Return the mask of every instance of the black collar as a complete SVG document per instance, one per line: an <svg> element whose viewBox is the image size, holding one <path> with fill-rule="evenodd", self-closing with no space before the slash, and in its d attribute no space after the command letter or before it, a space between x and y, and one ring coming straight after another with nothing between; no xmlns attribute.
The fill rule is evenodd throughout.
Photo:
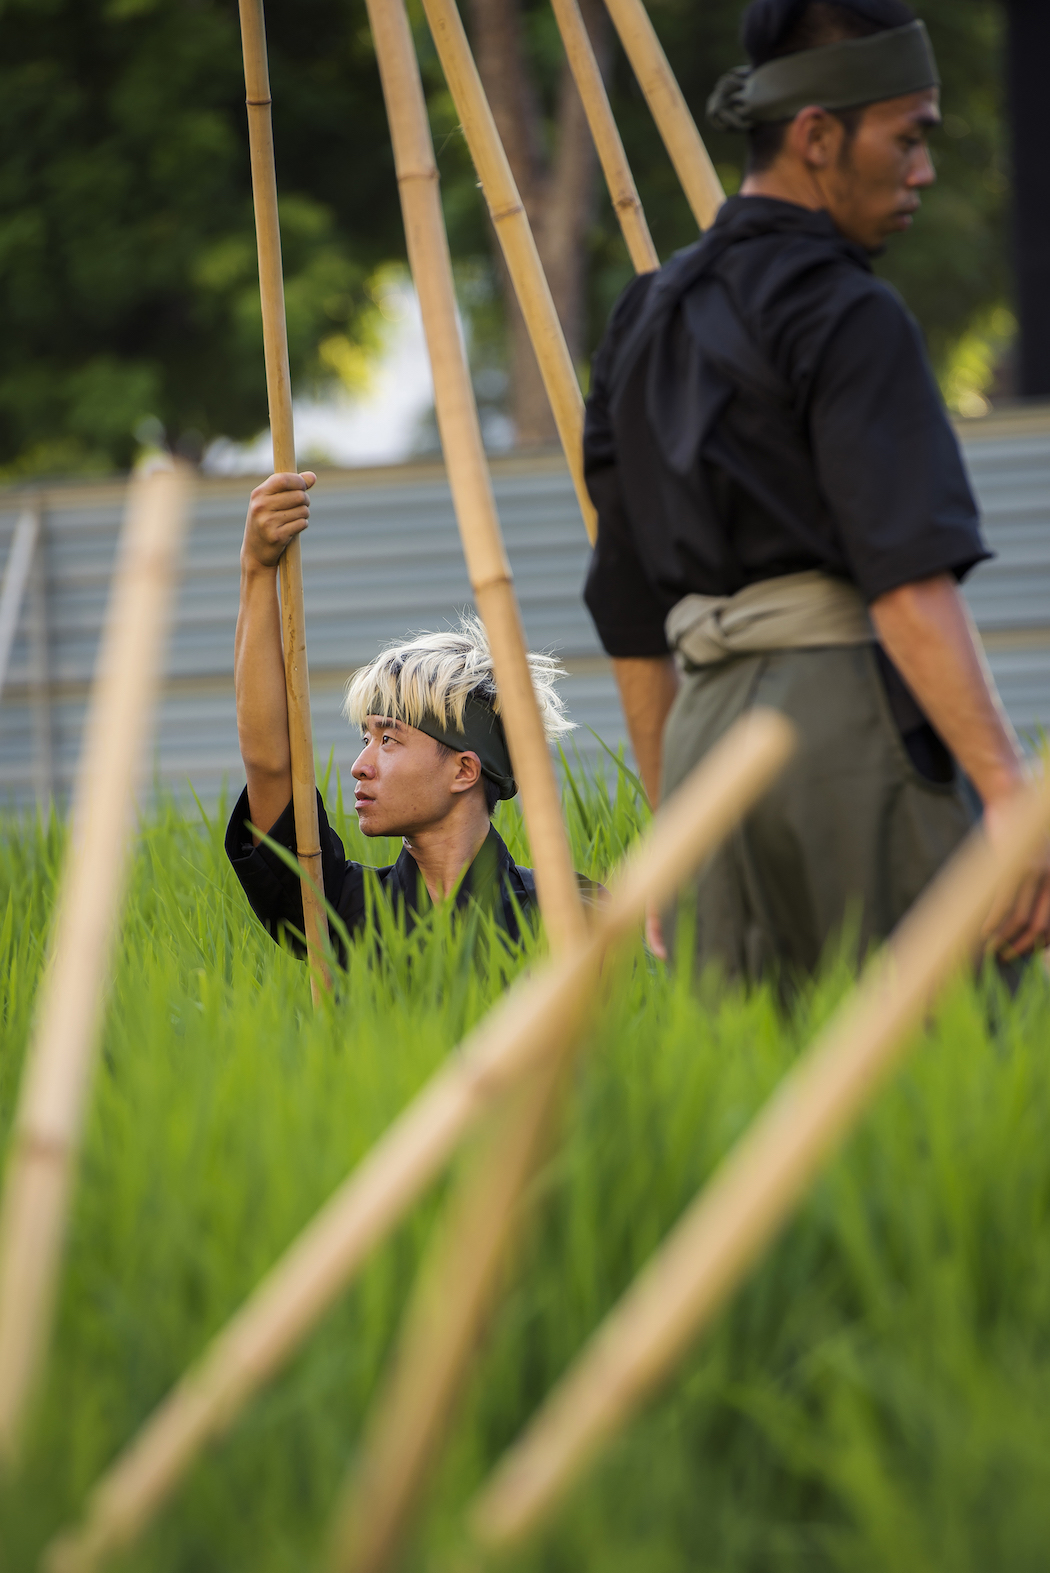
<svg viewBox="0 0 1050 1573"><path fill-rule="evenodd" d="M865 249L841 236L827 210L809 208L785 200L764 196L744 196L736 195L724 203L706 236L731 243L771 234L798 235L826 241L845 251L867 269L871 271L871 256Z"/></svg>
<svg viewBox="0 0 1050 1573"><path fill-rule="evenodd" d="M455 908L462 909L472 899L489 906L503 890L507 876L511 874L515 866L506 845L494 827L490 825L487 835L474 859L463 874L454 899ZM390 883L391 897L403 899L408 910L417 915L430 907L431 903L419 866L407 848L403 848L393 868Z"/></svg>

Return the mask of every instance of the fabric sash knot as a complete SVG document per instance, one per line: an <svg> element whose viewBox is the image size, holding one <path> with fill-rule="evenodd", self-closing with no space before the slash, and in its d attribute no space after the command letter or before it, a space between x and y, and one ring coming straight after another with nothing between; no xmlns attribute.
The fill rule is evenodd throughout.
<svg viewBox="0 0 1050 1573"><path fill-rule="evenodd" d="M811 570L756 582L729 596L687 595L674 606L664 622L669 645L693 667L717 665L736 656L790 649L860 645L874 641L875 636L864 599L853 584L820 570Z"/></svg>

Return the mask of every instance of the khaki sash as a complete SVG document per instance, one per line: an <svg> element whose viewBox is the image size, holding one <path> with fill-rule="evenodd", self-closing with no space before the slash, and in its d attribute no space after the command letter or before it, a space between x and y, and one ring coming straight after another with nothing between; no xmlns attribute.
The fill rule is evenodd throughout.
<svg viewBox="0 0 1050 1573"><path fill-rule="evenodd" d="M858 645L872 642L875 636L864 600L852 584L817 569L765 580L748 586L731 596L688 595L676 604L666 618L665 629L669 644L694 666L716 665L734 656L788 649Z"/></svg>

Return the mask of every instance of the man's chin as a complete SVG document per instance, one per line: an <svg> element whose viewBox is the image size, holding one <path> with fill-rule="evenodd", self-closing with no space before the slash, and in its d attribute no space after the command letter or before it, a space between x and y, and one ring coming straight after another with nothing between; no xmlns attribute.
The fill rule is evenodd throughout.
<svg viewBox="0 0 1050 1573"><path fill-rule="evenodd" d="M356 808L360 831L366 838L383 837L388 837L401 834L397 828L387 823L386 816L376 810L375 805L369 805L367 809Z"/></svg>

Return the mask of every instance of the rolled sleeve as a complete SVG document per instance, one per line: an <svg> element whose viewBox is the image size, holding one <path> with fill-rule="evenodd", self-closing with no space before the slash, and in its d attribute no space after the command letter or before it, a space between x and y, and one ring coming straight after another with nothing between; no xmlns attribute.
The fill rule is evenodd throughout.
<svg viewBox="0 0 1050 1573"><path fill-rule="evenodd" d="M628 310L643 301L648 277L631 286L614 315L609 332L593 361L591 392L587 401L583 444L586 485L598 516L597 538L588 569L583 597L605 652L614 657L660 656L669 652L664 633L664 610L653 589L635 544L621 488L616 439L611 416L606 381Z"/></svg>
<svg viewBox="0 0 1050 1573"><path fill-rule="evenodd" d="M300 879L269 846L253 845L251 832L247 827L251 817L246 787L232 812L226 831L225 848L228 858L254 913L275 940L280 941L285 931L287 942L298 956L305 955L303 944L296 937L304 928ZM346 863L343 845L328 823L323 801L317 793L317 806L325 897L337 910L345 904L344 888L351 866ZM265 834L295 857L297 850L293 805L289 804Z"/></svg>
<svg viewBox="0 0 1050 1573"><path fill-rule="evenodd" d="M850 310L830 338L815 377L809 409L810 433L819 486L835 523L851 578L869 602L908 582L950 572L961 580L975 565L991 556L980 533L978 509L967 479L957 441L927 359L917 324L890 287L873 280L871 292Z"/></svg>

